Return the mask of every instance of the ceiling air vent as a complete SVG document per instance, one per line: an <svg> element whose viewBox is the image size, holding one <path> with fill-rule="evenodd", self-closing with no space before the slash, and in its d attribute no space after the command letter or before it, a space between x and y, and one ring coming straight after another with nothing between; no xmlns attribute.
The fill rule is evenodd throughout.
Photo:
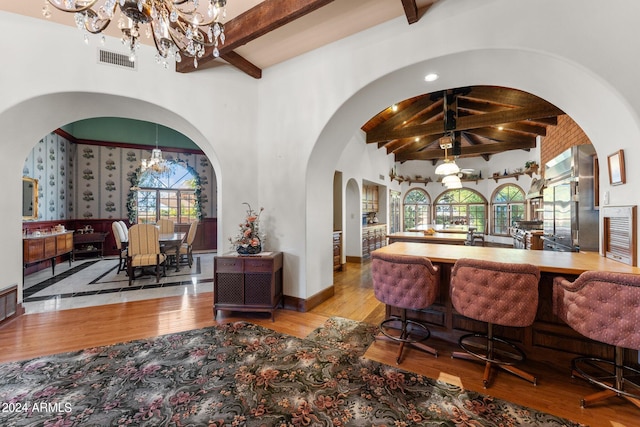
<svg viewBox="0 0 640 427"><path fill-rule="evenodd" d="M123 68L136 70L136 62L131 62L129 59L129 55L120 53L112 52L100 49L98 51L98 62L100 63L107 64Z"/></svg>

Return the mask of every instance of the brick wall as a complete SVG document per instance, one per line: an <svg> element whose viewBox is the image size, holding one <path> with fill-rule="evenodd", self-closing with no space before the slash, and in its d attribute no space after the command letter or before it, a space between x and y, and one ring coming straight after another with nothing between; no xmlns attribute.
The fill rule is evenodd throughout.
<svg viewBox="0 0 640 427"><path fill-rule="evenodd" d="M578 125L567 115L558 116L558 122L557 126L547 126L547 135L543 138L541 148L541 166L543 166L549 161L567 149L573 146L587 144L591 144L591 142Z"/></svg>

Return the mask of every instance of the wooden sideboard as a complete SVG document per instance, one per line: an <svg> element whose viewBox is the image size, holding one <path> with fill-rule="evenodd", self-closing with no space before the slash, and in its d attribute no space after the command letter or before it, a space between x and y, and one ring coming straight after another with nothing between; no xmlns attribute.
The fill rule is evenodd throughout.
<svg viewBox="0 0 640 427"><path fill-rule="evenodd" d="M69 263L71 266L73 246L73 230L51 234L31 235L23 238L23 266L49 260L51 260L52 270L52 274L55 274L56 258L69 253Z"/></svg>
<svg viewBox="0 0 640 427"><path fill-rule="evenodd" d="M77 256L98 256L102 258L104 254L104 245L105 239L109 233L105 232L92 232L90 233L75 233L73 237L73 244L74 248L72 257L75 262Z"/></svg>
<svg viewBox="0 0 640 427"><path fill-rule="evenodd" d="M248 256L242 256L232 253L214 257L214 320L218 310L261 312L270 312L273 321L276 307L283 304L283 252L264 252L260 254Z"/></svg>

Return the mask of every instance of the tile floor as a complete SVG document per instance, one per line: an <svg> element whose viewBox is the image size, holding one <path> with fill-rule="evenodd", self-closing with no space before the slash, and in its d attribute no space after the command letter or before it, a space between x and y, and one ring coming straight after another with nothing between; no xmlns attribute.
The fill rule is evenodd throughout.
<svg viewBox="0 0 640 427"><path fill-rule="evenodd" d="M194 262L191 268L186 264L180 265L180 271L176 272L174 267L167 267L166 275L157 284L155 275L146 275L134 280L130 287L125 272L117 273L118 258L113 258L80 260L72 261L71 266L66 262L56 265L54 277L50 268L44 269L24 278L23 303L26 313L35 313L139 300L164 297L205 293L213 291L213 259L215 252L194 254Z"/></svg>

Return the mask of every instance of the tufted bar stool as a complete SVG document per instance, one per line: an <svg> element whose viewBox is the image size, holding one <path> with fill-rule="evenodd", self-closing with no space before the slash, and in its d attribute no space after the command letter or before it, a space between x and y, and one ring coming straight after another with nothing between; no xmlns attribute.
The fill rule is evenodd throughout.
<svg viewBox="0 0 640 427"><path fill-rule="evenodd" d="M504 339L494 336L493 326L522 327L530 326L535 319L538 303L538 285L540 274L538 267L529 264L507 263L462 258L457 260L451 272L451 300L456 311L466 317L487 323L487 334L467 334L460 337L459 345L465 352L454 352L451 357L485 362L483 386L488 387L491 374L494 367L507 371L536 385L538 379L513 365L526 361L526 355L518 346Z"/></svg>
<svg viewBox="0 0 640 427"><path fill-rule="evenodd" d="M640 350L640 275L595 271L583 272L573 283L560 276L554 279L553 294L553 306L555 314L577 332L590 339L614 346L614 360L608 360L592 357L577 357L572 362L572 375L579 376L604 389L581 399L581 407L614 396L621 396L640 408L640 370L623 364L623 349Z"/></svg>
<svg viewBox="0 0 640 427"><path fill-rule="evenodd" d="M440 272L439 268L433 265L428 258L419 256L388 254L374 251L372 257L371 272L375 297L384 304L402 309L401 317L394 316L384 320L380 325L380 330L384 338L393 341L400 343L397 355L396 362L400 365L404 347L407 344L437 356L437 350L421 342L430 337L430 331L424 324L407 318L407 310L420 310L432 305L438 295Z"/></svg>

